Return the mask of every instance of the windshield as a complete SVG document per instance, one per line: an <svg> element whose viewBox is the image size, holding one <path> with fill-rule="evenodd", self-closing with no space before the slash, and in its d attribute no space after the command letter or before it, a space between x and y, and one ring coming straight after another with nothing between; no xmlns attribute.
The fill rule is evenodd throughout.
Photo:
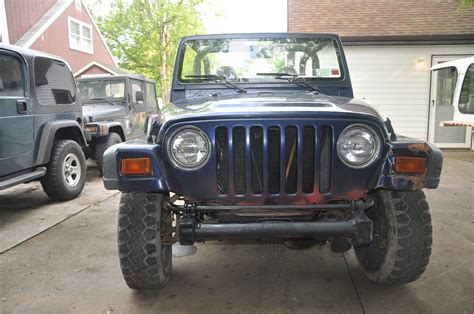
<svg viewBox="0 0 474 314"><path fill-rule="evenodd" d="M78 86L80 93L81 99L85 100L89 100L109 98L123 98L125 95L125 80L110 80L98 79L96 80L83 80L78 82Z"/></svg>
<svg viewBox="0 0 474 314"><path fill-rule="evenodd" d="M213 75L223 77L234 82L245 83L282 81L277 77L267 74L285 74L303 77L309 80L316 79L336 80L341 78L340 52L335 40L330 38L262 38L258 39L221 39L189 40L185 42L181 62L179 81L187 83L197 83L207 80L196 76Z"/></svg>

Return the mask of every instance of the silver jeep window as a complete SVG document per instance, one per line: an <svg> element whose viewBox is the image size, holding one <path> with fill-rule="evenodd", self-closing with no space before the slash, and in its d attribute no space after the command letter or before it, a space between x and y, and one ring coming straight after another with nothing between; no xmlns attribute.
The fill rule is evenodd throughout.
<svg viewBox="0 0 474 314"><path fill-rule="evenodd" d="M146 83L146 97L147 109L150 110L158 109L157 100L156 94L155 85L151 83Z"/></svg>
<svg viewBox="0 0 474 314"><path fill-rule="evenodd" d="M104 79L99 78L97 79L79 80L78 85L81 99L86 101L91 100L100 100L104 98L125 98L125 86L126 84L124 79Z"/></svg>
<svg viewBox="0 0 474 314"><path fill-rule="evenodd" d="M24 85L24 80L23 80L21 64L19 60L13 56L1 54L0 57L0 97L21 97L25 96Z"/></svg>
<svg viewBox="0 0 474 314"><path fill-rule="evenodd" d="M343 75L340 64L340 52L335 40L328 38L258 38L256 39L220 39L190 40L185 43L181 63L179 79L183 82L200 82L199 75L214 75L223 76L235 82L247 83L264 82L275 82L277 78L267 75L261 75L267 73L280 73L300 76L309 79L320 79L339 80Z"/></svg>

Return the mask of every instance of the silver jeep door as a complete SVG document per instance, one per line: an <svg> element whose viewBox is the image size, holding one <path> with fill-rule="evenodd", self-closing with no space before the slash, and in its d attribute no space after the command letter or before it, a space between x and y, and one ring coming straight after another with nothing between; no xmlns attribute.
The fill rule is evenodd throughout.
<svg viewBox="0 0 474 314"><path fill-rule="evenodd" d="M33 166L33 118L30 101L28 97L27 84L27 79L28 75L25 61L17 54L7 50L0 49L0 177L9 174L28 168Z"/></svg>

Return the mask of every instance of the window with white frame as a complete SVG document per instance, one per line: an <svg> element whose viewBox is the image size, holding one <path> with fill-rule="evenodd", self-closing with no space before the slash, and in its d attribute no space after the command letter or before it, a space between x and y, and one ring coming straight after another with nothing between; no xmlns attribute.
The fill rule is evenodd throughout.
<svg viewBox="0 0 474 314"><path fill-rule="evenodd" d="M93 52L92 31L92 27L91 25L70 17L69 18L69 48L92 54Z"/></svg>
<svg viewBox="0 0 474 314"><path fill-rule="evenodd" d="M81 11L82 11L82 1L80 0L75 0L75 6L76 10Z"/></svg>

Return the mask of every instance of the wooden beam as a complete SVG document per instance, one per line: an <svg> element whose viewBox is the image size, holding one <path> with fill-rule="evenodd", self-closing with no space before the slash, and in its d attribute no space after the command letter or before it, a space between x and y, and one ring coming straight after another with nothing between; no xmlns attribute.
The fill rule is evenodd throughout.
<svg viewBox="0 0 474 314"><path fill-rule="evenodd" d="M470 127L474 127L474 122L464 121L441 121L439 125L442 127L457 126L463 126Z"/></svg>

